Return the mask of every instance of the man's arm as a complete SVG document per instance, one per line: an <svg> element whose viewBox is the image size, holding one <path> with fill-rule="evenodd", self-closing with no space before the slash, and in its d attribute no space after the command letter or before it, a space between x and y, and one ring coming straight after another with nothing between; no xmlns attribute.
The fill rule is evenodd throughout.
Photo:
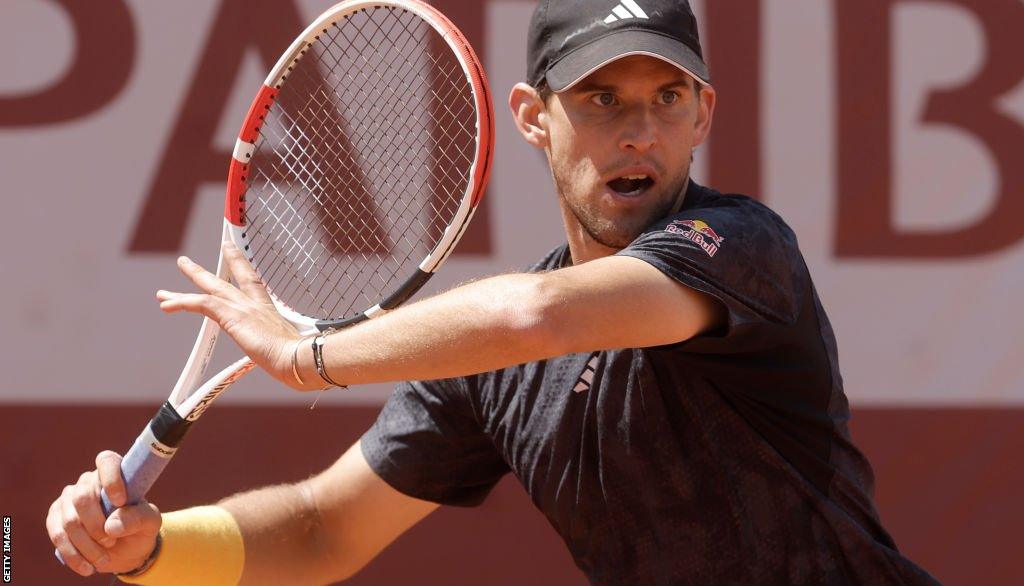
<svg viewBox="0 0 1024 586"><path fill-rule="evenodd" d="M230 497L218 504L232 514L241 529L245 545L246 561L241 584L301 584L334 582L352 576L399 536L436 509L438 504L409 497L393 489L370 468L357 442L332 466L318 475L298 484L267 488Z"/></svg>
<svg viewBox="0 0 1024 586"><path fill-rule="evenodd" d="M682 285L640 259L613 255L548 273L502 275L464 285L329 336L325 351L326 368L333 379L348 384L445 378L482 372L577 351L661 345L681 341L721 324L725 315L719 303L709 296ZM245 256L229 246L225 253L230 270L241 286L239 290L194 264L183 260L180 268L207 294L157 293L164 312L187 311L201 313L217 321L253 359L277 379L294 388L308 390L321 387L308 342L297 347L301 377L307 383L301 386L291 374L291 357L299 338L275 312Z"/></svg>
<svg viewBox="0 0 1024 586"><path fill-rule="evenodd" d="M392 380L421 380L467 375L570 353L615 348L647 347L679 342L711 328L723 320L717 300L680 284L646 262L630 257L611 256L548 273L503 275L462 286L331 336L323 352L331 378L351 385ZM299 348L304 380L317 380L311 348Z"/></svg>
<svg viewBox="0 0 1024 586"><path fill-rule="evenodd" d="M379 478L367 464L357 443L326 471L298 484L269 487L229 497L218 504L237 522L245 549L241 584L302 584L335 582L353 575L402 533L437 508L437 504L412 498L396 491ZM120 457L105 451L97 457L97 471L83 474L78 483L67 487L51 507L46 523L50 537L72 570L84 576L99 572L128 572L140 566L153 549L161 521L160 513L150 503L120 508L104 521L99 502L100 487L105 488L115 503L123 503L125 493L119 469ZM165 543L165 551L176 546Z"/></svg>

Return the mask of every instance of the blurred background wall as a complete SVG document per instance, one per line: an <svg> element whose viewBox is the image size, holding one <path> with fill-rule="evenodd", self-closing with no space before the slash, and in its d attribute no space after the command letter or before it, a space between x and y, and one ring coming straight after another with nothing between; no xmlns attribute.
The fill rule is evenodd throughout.
<svg viewBox="0 0 1024 586"><path fill-rule="evenodd" d="M855 440L874 463L881 516L902 550L948 584L1017 584L1024 582L1017 529L1024 521L1019 453L1024 444L1024 315L1020 303L1024 282L1024 10L1020 0L696 0L695 7L720 100L711 143L699 149L693 175L707 185L757 196L793 226L837 334ZM0 326L0 514L13 517L15 584L101 583L71 579L54 563L43 525L47 504L105 448L124 450L175 381L200 321L192 316L163 316L152 295L159 288L186 288L173 263L178 253L214 263L227 158L243 113L269 67L306 22L329 5L326 1L230 0L147 2L140 0L4 0L0 5L0 176L2 275ZM328 394L310 411L310 397L290 393L259 374L238 383L195 429L184 450L151 495L164 510L214 500L232 491L301 478L330 464L372 421L390 387L381 385ZM543 157L522 142L512 126L504 98L525 71L525 31L534 2L527 0L440 0L436 3L463 29L485 59L498 110L496 163L484 213L432 288L526 265L564 239ZM583 583L560 541L511 477L477 510L442 509L403 538L355 579L355 583ZM238 352L225 340L220 356Z"/></svg>

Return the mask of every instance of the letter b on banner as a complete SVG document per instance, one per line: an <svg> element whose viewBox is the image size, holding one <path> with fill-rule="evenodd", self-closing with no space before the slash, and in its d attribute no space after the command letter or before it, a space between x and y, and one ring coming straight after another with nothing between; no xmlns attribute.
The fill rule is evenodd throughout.
<svg viewBox="0 0 1024 586"><path fill-rule="evenodd" d="M950 126L972 135L987 151L998 171L995 202L988 214L970 226L948 231L899 231L894 225L892 101L892 20L895 7L906 0L872 0L865 2L840 0L835 3L839 54L838 187L836 249L838 257L932 258L977 255L999 251L1017 243L1024 235L1024 124L1000 110L999 100L1019 86L1024 77L1024 62L1020 41L1024 28L1024 5L1018 0L912 0L945 5L954 4L976 17L983 30L987 50L979 74L961 87L933 92L928 98L920 124Z"/></svg>

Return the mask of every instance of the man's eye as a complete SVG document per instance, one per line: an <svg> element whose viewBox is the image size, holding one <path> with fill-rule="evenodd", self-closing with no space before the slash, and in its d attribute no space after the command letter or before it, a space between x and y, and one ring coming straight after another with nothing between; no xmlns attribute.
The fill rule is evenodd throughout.
<svg viewBox="0 0 1024 586"><path fill-rule="evenodd" d="M679 94L673 91L664 91L661 97L662 103L667 104L671 104L677 101Z"/></svg>
<svg viewBox="0 0 1024 586"><path fill-rule="evenodd" d="M594 95L591 99L591 101L598 105L605 106L612 106L615 102L615 98L613 94L607 93L602 93Z"/></svg>

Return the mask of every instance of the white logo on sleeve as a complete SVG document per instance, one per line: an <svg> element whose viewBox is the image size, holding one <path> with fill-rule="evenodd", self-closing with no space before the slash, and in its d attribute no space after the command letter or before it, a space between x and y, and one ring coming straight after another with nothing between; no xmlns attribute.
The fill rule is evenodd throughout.
<svg viewBox="0 0 1024 586"><path fill-rule="evenodd" d="M633 18L648 19L648 17L644 10L633 0L621 0L620 3L613 8L612 13L603 21L607 24L620 20L624 20Z"/></svg>
<svg viewBox="0 0 1024 586"><path fill-rule="evenodd" d="M573 389L573 392L580 393L589 390L593 384L593 380L596 368L598 362L599 354L595 352L591 357Z"/></svg>

